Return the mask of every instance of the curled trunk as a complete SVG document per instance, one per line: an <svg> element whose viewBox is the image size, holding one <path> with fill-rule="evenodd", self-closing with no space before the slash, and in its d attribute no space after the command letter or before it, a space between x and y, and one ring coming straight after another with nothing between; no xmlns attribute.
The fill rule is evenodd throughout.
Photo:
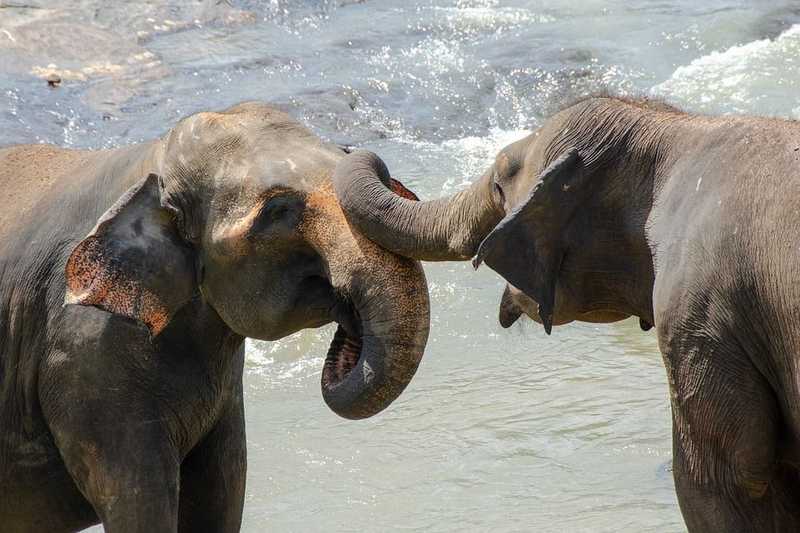
<svg viewBox="0 0 800 533"><path fill-rule="evenodd" d="M417 202L397 196L388 189L389 173L383 161L371 151L357 151L343 158L337 166L333 179L336 193L349 221L362 233L385 248L406 257L430 261L467 260L474 256L481 241L503 217L503 211L497 207L493 198L491 173L487 173L467 189L447 198Z"/></svg>
<svg viewBox="0 0 800 533"><path fill-rule="evenodd" d="M335 253L330 264L333 285L348 293L348 303L335 312L339 326L330 347L323 370L321 386L324 400L333 411L344 418L353 419L367 418L385 409L396 399L411 381L422 358L428 337L430 316L427 283L421 266L418 262L392 254L365 240L360 248L367 258L354 272L341 266ZM373 261L377 254L381 261Z"/></svg>

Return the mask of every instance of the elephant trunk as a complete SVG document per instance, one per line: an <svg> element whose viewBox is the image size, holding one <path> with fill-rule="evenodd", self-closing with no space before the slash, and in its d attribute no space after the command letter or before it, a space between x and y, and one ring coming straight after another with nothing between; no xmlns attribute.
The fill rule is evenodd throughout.
<svg viewBox="0 0 800 533"><path fill-rule="evenodd" d="M450 197L421 202L412 201L393 194L388 188L389 173L383 161L372 152L359 151L348 155L339 162L334 173L333 184L340 203L349 221L362 233L385 248L403 256L428 261L467 260L474 256L481 241L502 218L504 214L493 199L491 173L487 173L467 189Z"/></svg>
<svg viewBox="0 0 800 533"><path fill-rule="evenodd" d="M344 418L355 419L370 417L388 407L410 383L422 358L428 337L430 317L428 288L423 269L419 262L393 253L380 247L350 227L332 191L326 190L307 198L307 204L315 213L305 228L306 234L316 245L327 265L327 275L338 301L331 311L331 318L339 324L324 364L321 385L324 400L333 411Z"/></svg>
<svg viewBox="0 0 800 533"><path fill-rule="evenodd" d="M324 400L333 411L344 418L355 419L367 418L387 408L408 385L415 373L423 355L429 332L429 304L427 286L423 270L418 262L395 256L398 261L389 272L372 273L362 272L351 281L350 308L337 311L339 325L329 350L322 373L322 391Z"/></svg>

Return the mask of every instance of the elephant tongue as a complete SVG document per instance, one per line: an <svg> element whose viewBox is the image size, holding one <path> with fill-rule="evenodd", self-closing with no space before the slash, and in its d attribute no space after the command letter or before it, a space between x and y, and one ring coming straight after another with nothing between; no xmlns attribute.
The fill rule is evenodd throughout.
<svg viewBox="0 0 800 533"><path fill-rule="evenodd" d="M337 329L328 351L323 370L323 383L328 387L334 387L343 380L356 365L360 357L362 346L362 340L358 337L351 337L340 324Z"/></svg>

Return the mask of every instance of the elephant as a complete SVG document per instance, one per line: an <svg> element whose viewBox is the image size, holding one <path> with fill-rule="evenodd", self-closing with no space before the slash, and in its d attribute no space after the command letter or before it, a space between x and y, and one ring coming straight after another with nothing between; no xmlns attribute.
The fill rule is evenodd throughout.
<svg viewBox="0 0 800 533"><path fill-rule="evenodd" d="M576 321L607 323L637 316L644 331L655 327L669 382L673 439L673 474L679 505L687 527L691 532L800 531L800 320L800 122L772 118L692 115L658 100L603 96L586 97L563 108L528 136L502 149L487 172L466 189L450 197L415 203L393 196L385 187L390 173L380 159L370 152L355 152L338 163L333 185L348 219L361 233L390 250L410 258L432 261L473 259L475 269L484 262L508 282L500 302L499 323L507 328L523 314L542 324L549 335L553 326Z"/></svg>
<svg viewBox="0 0 800 533"><path fill-rule="evenodd" d="M385 251L349 226L329 180L345 149L322 140L285 113L266 104L249 102L218 112L201 112L183 119L161 139L110 150L71 150L45 145L16 145L0 149L0 223L0 529L6 532L75 531L101 521L106 532L239 531L244 501L246 450L242 384L245 337L272 341L306 328L338 323L322 370L321 387L325 402L335 413L351 420L369 417L389 406L409 383L420 362L429 334L428 286L419 262ZM398 195L415 197L397 181L392 184Z"/></svg>

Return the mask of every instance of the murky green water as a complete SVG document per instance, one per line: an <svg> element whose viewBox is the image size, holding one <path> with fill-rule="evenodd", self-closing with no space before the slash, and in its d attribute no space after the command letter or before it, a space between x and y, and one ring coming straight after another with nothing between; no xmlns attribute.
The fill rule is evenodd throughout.
<svg viewBox="0 0 800 533"><path fill-rule="evenodd" d="M602 88L625 94L658 95L693 110L721 113L740 112L800 117L800 9L795 2L640 0L535 1L531 0L205 1L173 0L162 3L80 0L29 0L0 2L0 143L45 142L84 147L116 146L160 135L185 114L253 99L276 102L332 141L370 148L382 155L396 176L426 199L454 192L484 170L500 147L524 135L564 101ZM432 332L427 354L412 385L393 407L375 419L354 423L338 419L325 408L318 389L319 373L332 329L303 332L275 343L249 343L246 376L249 472L244 531L683 531L671 483L668 393L655 338L632 321L606 326L579 324L555 328L550 338L534 323L501 330L496 319L502 281L489 270L451 263L426 265L432 300ZM54 70L63 77L62 87L52 90L39 78Z"/></svg>

